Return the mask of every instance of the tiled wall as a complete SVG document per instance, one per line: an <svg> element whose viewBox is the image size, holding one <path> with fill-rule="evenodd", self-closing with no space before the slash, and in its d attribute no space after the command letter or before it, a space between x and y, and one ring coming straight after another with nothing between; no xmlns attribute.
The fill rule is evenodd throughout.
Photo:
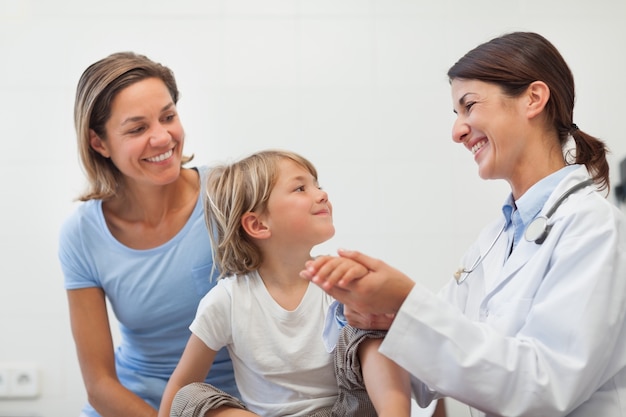
<svg viewBox="0 0 626 417"><path fill-rule="evenodd" d="M0 162L0 361L33 361L41 365L42 396L32 401L0 401L0 413L30 413L50 417L75 417L85 397L68 323L65 295L56 256L58 226L73 207L72 201L83 184L74 142L72 111L75 84L84 68L94 61L118 50L136 50L173 68L182 93L179 109L187 134L187 151L195 153L198 164L235 158L261 148L280 147L303 153L319 167L321 183L335 205L336 238L319 248L320 254L341 247L355 248L384 259L435 289L450 278L459 257L483 224L496 215L508 189L506 183L480 181L470 155L449 139L453 114L445 72L469 48L511 29L541 31L560 48L576 75L579 96L574 120L582 129L608 140L615 168L626 152L623 136L623 113L626 34L624 1L560 0L556 1L362 0L213 0L154 1L0 0L0 119L2 128Z"/></svg>

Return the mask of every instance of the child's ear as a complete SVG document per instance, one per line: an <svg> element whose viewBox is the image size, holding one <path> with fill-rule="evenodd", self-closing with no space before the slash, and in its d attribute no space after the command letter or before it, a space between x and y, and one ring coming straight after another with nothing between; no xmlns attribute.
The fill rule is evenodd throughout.
<svg viewBox="0 0 626 417"><path fill-rule="evenodd" d="M266 225L258 214L253 212L247 212L242 216L241 220L241 224L245 232L251 237L257 239L265 239L271 236L271 233L268 226Z"/></svg>

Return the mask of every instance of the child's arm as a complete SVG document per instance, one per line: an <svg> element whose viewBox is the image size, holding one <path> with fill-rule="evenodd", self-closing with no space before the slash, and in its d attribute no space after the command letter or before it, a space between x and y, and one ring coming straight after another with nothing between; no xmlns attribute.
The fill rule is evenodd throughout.
<svg viewBox="0 0 626 417"><path fill-rule="evenodd" d="M204 382L209 372L217 352L207 347L205 343L192 333L180 360L177 366L167 384L164 392L159 410L158 417L170 417L170 412L173 400L177 392L183 387L194 382Z"/></svg>
<svg viewBox="0 0 626 417"><path fill-rule="evenodd" d="M366 390L379 417L391 417L410 416L411 410L411 386L408 372L393 361L377 351L383 339L370 338L363 341L359 347L358 353L361 364L362 372Z"/></svg>

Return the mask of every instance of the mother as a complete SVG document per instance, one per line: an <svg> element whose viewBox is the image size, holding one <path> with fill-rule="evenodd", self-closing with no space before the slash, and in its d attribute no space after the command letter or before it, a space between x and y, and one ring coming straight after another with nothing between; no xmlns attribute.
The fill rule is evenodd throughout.
<svg viewBox="0 0 626 417"><path fill-rule="evenodd" d="M78 83L74 113L80 157L89 182L88 190L78 198L83 202L67 220L61 229L59 256L65 279L73 334L89 402L83 410L82 416L156 416L164 388L179 359L190 336L189 327L201 298L213 285L211 278L213 267L211 248L200 196L207 169L203 167L191 169L181 167L192 159L183 155L184 132L176 107L179 94L174 76L170 69L136 53L116 53L94 63L85 70ZM224 349L218 356L207 381L237 396L230 358ZM107 299L120 323L121 344L114 349L107 308Z"/></svg>

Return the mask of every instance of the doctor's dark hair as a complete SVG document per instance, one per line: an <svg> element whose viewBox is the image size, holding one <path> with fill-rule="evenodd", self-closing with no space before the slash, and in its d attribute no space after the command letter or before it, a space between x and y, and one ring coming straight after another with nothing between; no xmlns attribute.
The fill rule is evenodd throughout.
<svg viewBox="0 0 626 417"><path fill-rule="evenodd" d="M524 93L529 85L536 81L544 81L550 90L550 96L545 108L546 120L550 123L557 133L561 148L565 153L566 163L572 163L570 153L565 151L570 134L574 140L576 149L573 163L584 164L591 174L599 189L609 189L609 167L606 155L608 150L604 142L580 130L573 122L573 112L575 100L575 90L573 74L562 56L552 43L540 35L532 32L513 32L493 39L474 48L457 61L448 71L449 80L457 79L477 80L498 85L508 97L517 97Z"/></svg>
<svg viewBox="0 0 626 417"><path fill-rule="evenodd" d="M260 250L241 225L242 216L249 212L264 213L271 193L278 179L279 173L279 163L284 160L291 160L306 170L317 180L318 176L316 168L305 158L293 152L278 150L265 150L251 155L231 164L215 166L209 173L207 178L206 195L204 196L205 218L211 240L214 260L220 272L220 277L235 274L244 274L258 269L263 261Z"/></svg>
<svg viewBox="0 0 626 417"><path fill-rule="evenodd" d="M84 71L79 80L76 92L74 110L74 120L80 157L88 182L88 188L77 200L84 201L95 199L108 199L117 195L124 183L122 174L109 158L104 157L92 149L90 142L90 130L92 130L103 140L107 140L107 134L105 126L111 115L111 106L114 99L122 90L136 83L149 78L158 78L166 85L174 104L178 103L179 93L173 72L168 68L151 60L145 56L131 52L118 52L110 55L92 64ZM189 162L194 156L188 157L183 156L182 163Z"/></svg>

